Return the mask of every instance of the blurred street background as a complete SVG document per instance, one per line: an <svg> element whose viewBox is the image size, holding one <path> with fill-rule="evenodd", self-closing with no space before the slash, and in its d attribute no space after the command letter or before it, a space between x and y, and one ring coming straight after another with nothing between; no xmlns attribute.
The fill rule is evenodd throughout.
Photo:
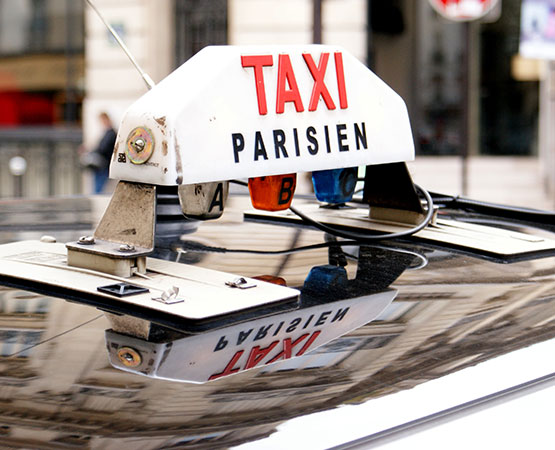
<svg viewBox="0 0 555 450"><path fill-rule="evenodd" d="M146 72L157 82L205 46L217 44L296 44L319 43L341 45L366 64L405 99L413 128L417 160L408 164L416 182L429 190L528 207L555 209L555 62L555 0L498 0L484 17L467 23L443 18L432 5L457 3L464 0L129 0L119 1L95 0L95 4L121 36ZM92 193L93 187L92 173L80 164L82 154L95 148L104 131L98 119L100 112L108 113L116 128L126 108L146 91L143 81L91 8L76 0L0 0L0 198L26 197L31 198ZM464 3L484 3L479 0L468 0ZM541 42L540 55L533 54Z"/></svg>
<svg viewBox="0 0 555 450"><path fill-rule="evenodd" d="M542 179L540 161L535 157L485 156L477 156L469 159L468 166L467 197L485 201L533 208L550 210L555 208L553 197L548 194ZM451 194L461 194L462 178L462 164L460 159L456 157L441 157L417 156L414 162L408 163L414 182L432 192Z"/></svg>

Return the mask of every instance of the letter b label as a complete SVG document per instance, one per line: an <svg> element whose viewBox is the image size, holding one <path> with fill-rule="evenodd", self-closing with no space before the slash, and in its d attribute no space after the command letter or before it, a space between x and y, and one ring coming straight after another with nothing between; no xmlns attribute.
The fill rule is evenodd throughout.
<svg viewBox="0 0 555 450"><path fill-rule="evenodd" d="M296 186L296 174L269 176L249 179L249 190L253 207L257 209L272 211L284 210L290 207Z"/></svg>

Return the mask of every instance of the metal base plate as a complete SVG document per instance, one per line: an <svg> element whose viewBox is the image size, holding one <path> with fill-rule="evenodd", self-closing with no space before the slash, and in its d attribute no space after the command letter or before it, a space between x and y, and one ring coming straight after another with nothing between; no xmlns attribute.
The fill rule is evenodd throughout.
<svg viewBox="0 0 555 450"><path fill-rule="evenodd" d="M520 259L530 256L552 255L555 251L555 241L547 238L493 227L446 219L438 218L435 223L415 234L414 238L422 241L471 252L475 254L506 260ZM376 234L397 232L409 229L414 225L374 220L369 217L369 209L356 207L337 210L322 208L314 204L305 204L298 209L316 221L345 230L351 230L358 233L365 232ZM298 224L303 223L300 218L289 210L275 213L256 210L251 210L244 213L245 219L263 221Z"/></svg>
<svg viewBox="0 0 555 450"><path fill-rule="evenodd" d="M61 244L31 241L0 245L0 284L11 286L94 306L115 313L131 315L182 331L197 332L242 320L258 315L266 315L294 308L298 305L299 294L297 290L247 278L249 282L257 284L255 288L243 290L230 287L225 283L237 279L238 275L171 262L148 258L146 275L124 278L88 269L68 266L65 246ZM123 282L149 290L149 291L123 297L97 291L99 287L116 284ZM161 302L157 299L175 288L179 291L180 302Z"/></svg>

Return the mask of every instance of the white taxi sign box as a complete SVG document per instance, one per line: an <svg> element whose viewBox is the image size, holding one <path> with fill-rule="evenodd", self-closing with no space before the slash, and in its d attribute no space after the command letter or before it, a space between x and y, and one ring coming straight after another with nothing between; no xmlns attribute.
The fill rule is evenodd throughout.
<svg viewBox="0 0 555 450"><path fill-rule="evenodd" d="M110 169L110 176L120 180L160 185L179 185L394 162L413 160L414 146L406 105L398 95L364 65L341 47L322 45L296 46L214 46L203 49L135 102L126 112L120 125Z"/></svg>
<svg viewBox="0 0 555 450"><path fill-rule="evenodd" d="M257 368L303 356L333 340L376 319L395 298L397 292L394 288L372 294L328 303L257 319L212 331L167 342L153 342L111 330L106 331L106 342L111 364L118 369L154 378L185 382L204 383L240 373L246 370Z"/></svg>

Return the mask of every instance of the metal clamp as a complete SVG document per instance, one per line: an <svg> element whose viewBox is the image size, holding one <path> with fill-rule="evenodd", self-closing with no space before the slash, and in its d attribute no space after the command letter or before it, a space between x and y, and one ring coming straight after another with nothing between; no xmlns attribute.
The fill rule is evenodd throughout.
<svg viewBox="0 0 555 450"><path fill-rule="evenodd" d="M172 304L184 302L184 299L178 296L179 292L179 287L174 286L169 289L165 291L158 297L152 297L152 300L160 302L166 304Z"/></svg>
<svg viewBox="0 0 555 450"><path fill-rule="evenodd" d="M244 277L239 277L231 281L224 283L228 286L233 288L246 289L252 288L257 286L255 283L247 281Z"/></svg>

